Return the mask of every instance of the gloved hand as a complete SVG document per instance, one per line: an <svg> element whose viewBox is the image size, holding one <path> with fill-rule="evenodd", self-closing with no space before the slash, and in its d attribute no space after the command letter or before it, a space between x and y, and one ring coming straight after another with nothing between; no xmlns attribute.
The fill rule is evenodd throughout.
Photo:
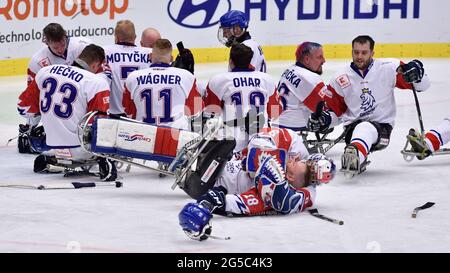
<svg viewBox="0 0 450 273"><path fill-rule="evenodd" d="M397 71L402 74L404 80L409 83L416 83L420 82L423 77L424 73L424 70L422 62L416 59L414 60L409 62L409 63L401 65L397 68Z"/></svg>
<svg viewBox="0 0 450 273"><path fill-rule="evenodd" d="M187 70L193 74L194 74L194 67L195 63L193 54L192 53L189 49L185 48L183 48L172 64L173 67L175 67Z"/></svg>
<svg viewBox="0 0 450 273"><path fill-rule="evenodd" d="M209 222L213 216L209 210L200 204L196 203L188 203L181 211L179 214L179 223L183 230L189 238L200 241L208 239L212 231L212 228Z"/></svg>
<svg viewBox="0 0 450 273"><path fill-rule="evenodd" d="M308 121L308 129L313 132L323 132L328 130L332 120L331 116L329 112L330 111L323 111L319 114L315 113L312 113Z"/></svg>

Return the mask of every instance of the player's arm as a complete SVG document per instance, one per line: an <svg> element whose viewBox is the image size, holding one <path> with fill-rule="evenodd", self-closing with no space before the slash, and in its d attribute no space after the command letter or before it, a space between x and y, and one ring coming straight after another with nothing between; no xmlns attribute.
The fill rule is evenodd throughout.
<svg viewBox="0 0 450 273"><path fill-rule="evenodd" d="M273 94L269 97L269 100L267 106L267 112L268 116L271 120L275 119L280 116L280 115L282 111L282 105L281 100L277 91L275 87Z"/></svg>
<svg viewBox="0 0 450 273"><path fill-rule="evenodd" d="M206 94L204 98L204 104L205 108L204 113L208 115L209 115L213 114L218 115L222 113L223 102L215 92L210 88L210 84L208 84L206 90Z"/></svg>
<svg viewBox="0 0 450 273"><path fill-rule="evenodd" d="M126 85L125 86L125 90L123 94L122 103L125 112L127 116L132 118L135 119L136 119L136 112L137 114L136 106L131 96L131 92L128 89Z"/></svg>
<svg viewBox="0 0 450 273"><path fill-rule="evenodd" d="M39 114L40 114L39 103L39 89L35 80L34 79L20 95L18 99L18 108L17 108L20 115L29 118L29 117L33 117Z"/></svg>
<svg viewBox="0 0 450 273"><path fill-rule="evenodd" d="M196 82L194 79L194 82L189 93L187 98L185 102L185 115L190 117L193 116L197 115L202 111L204 107L204 103L200 93L199 92L197 88Z"/></svg>

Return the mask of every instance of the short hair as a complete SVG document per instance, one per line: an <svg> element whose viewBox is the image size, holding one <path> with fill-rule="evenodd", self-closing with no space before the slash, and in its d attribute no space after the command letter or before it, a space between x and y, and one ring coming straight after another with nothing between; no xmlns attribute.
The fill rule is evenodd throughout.
<svg viewBox="0 0 450 273"><path fill-rule="evenodd" d="M67 33L61 25L57 23L49 23L43 30L43 34L44 42L58 42L64 39L67 35Z"/></svg>
<svg viewBox="0 0 450 273"><path fill-rule="evenodd" d="M251 48L241 43L232 46L230 52L230 58L236 68L240 68L244 69L249 68L252 59L254 54Z"/></svg>
<svg viewBox="0 0 450 273"><path fill-rule="evenodd" d="M115 29L115 35L119 41L120 42L124 42L133 41L137 38L136 37L135 27L133 22L129 20L121 20L117 22Z"/></svg>
<svg viewBox="0 0 450 273"><path fill-rule="evenodd" d="M357 43L364 44L368 42L369 42L370 46L370 48L372 51L374 50L375 42L370 36L366 35L359 35L361 36L357 36L354 40L353 38L352 45L353 48L354 46L354 44Z"/></svg>
<svg viewBox="0 0 450 273"><path fill-rule="evenodd" d="M152 56L153 56L159 61L163 61L159 59L162 58L170 58L172 55L172 50L173 48L171 42L167 39L159 39L155 41L152 52Z"/></svg>
<svg viewBox="0 0 450 273"><path fill-rule="evenodd" d="M295 53L297 63L298 62L302 62L306 56L309 56L313 50L320 48L322 48L322 45L318 43L314 42L304 42L299 45L298 46Z"/></svg>
<svg viewBox="0 0 450 273"><path fill-rule="evenodd" d="M89 44L91 45L86 46L81 53L78 58L84 61L89 65L95 62L98 62L103 63L105 59L105 52L103 48L99 46L94 44Z"/></svg>

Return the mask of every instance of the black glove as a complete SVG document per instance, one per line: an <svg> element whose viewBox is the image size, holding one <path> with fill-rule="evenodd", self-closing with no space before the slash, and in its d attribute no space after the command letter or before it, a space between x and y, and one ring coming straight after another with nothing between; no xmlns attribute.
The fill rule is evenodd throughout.
<svg viewBox="0 0 450 273"><path fill-rule="evenodd" d="M195 63L193 54L192 53L189 49L185 48L183 48L172 64L173 67L175 67L187 70L193 74L194 74L194 67Z"/></svg>
<svg viewBox="0 0 450 273"><path fill-rule="evenodd" d="M323 132L328 130L332 120L331 116L329 111L323 111L319 114L316 113L312 113L308 121L308 129L313 132Z"/></svg>
<svg viewBox="0 0 450 273"><path fill-rule="evenodd" d="M424 73L424 70L422 62L416 59L414 60L409 62L409 63L398 66L400 67L396 70L401 73L402 73L403 79L408 83L416 83L420 82L423 77Z"/></svg>

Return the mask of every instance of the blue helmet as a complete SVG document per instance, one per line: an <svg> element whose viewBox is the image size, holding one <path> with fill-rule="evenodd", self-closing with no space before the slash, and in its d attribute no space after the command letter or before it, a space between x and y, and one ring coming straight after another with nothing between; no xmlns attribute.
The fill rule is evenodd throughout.
<svg viewBox="0 0 450 273"><path fill-rule="evenodd" d="M211 227L209 224L209 222L212 217L211 213L208 209L201 205L197 203L187 203L184 207L179 214L179 223L182 228L185 232L191 239L198 240L205 240L211 232Z"/></svg>
<svg viewBox="0 0 450 273"><path fill-rule="evenodd" d="M220 18L220 27L231 27L235 25L239 25L242 29L244 29L248 28L249 20L248 16L243 12L236 10L230 10L222 16Z"/></svg>

